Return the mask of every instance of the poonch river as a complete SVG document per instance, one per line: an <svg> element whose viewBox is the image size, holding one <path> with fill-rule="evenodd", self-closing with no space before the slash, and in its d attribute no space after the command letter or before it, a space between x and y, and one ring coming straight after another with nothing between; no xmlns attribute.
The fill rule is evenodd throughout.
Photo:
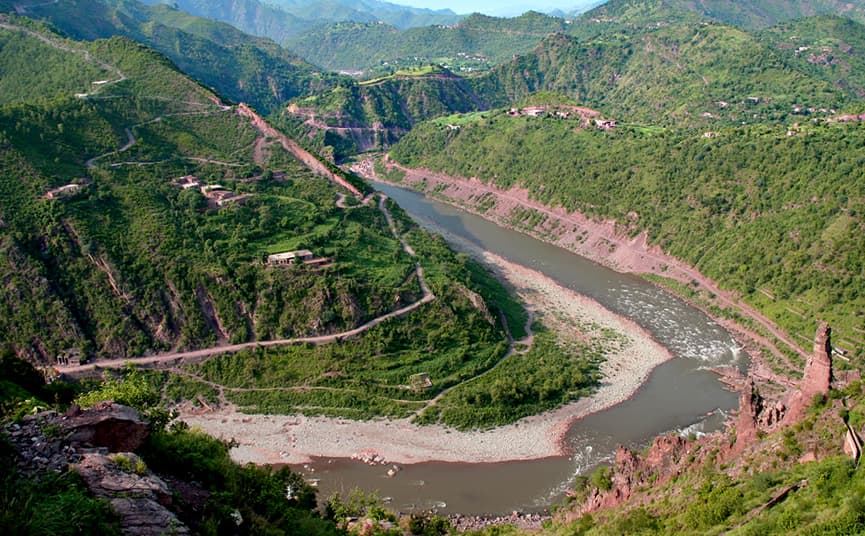
<svg viewBox="0 0 865 536"><path fill-rule="evenodd" d="M567 251L515 231L509 230L452 206L432 200L416 192L378 183L374 185L393 199L424 228L471 243L515 263L535 269L564 286L592 298L610 310L638 323L677 358L657 367L637 393L624 403L588 416L574 423L566 435L573 455L536 460L493 463L453 463L435 462L407 465L391 479L386 474L387 466L369 466L357 461L322 459L296 470L317 481L322 499L337 491L343 494L356 487L377 493L389 502L389 507L403 512L432 510L469 515L543 511L564 498L564 490L571 485L576 475L588 473L601 463L610 461L617 445L639 448L649 443L654 436L667 432L698 434L720 428L729 410L736 407L737 395L725 389L710 368L721 366L745 367L748 363L731 336L702 312L636 276L618 273Z"/></svg>

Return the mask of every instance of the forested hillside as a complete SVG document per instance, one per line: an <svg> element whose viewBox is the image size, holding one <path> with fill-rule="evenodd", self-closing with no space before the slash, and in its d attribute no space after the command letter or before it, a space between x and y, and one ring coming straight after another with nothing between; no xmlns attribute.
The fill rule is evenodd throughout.
<svg viewBox="0 0 865 536"><path fill-rule="evenodd" d="M682 23L647 32L605 35L586 41L564 35L556 35L546 39L532 52L471 80L474 90L493 106L504 106L538 91L558 91L619 120L682 125L711 125L785 120L799 109L839 108L850 101L849 94L831 83L791 64L752 34L727 26Z"/></svg>
<svg viewBox="0 0 865 536"><path fill-rule="evenodd" d="M812 76L829 81L855 98L865 98L865 26L852 20L834 16L822 16L802 19L777 25L767 29L759 34L762 41L768 43L785 61Z"/></svg>
<svg viewBox="0 0 865 536"><path fill-rule="evenodd" d="M834 0L775 0L757 1L705 0L698 2L686 0L610 0L576 18L569 31L576 36L589 37L613 31L650 31L664 25L686 21L694 22L709 21L738 27L749 30L757 30L792 20L819 15L838 15L865 23L865 4L860 0L849 2Z"/></svg>
<svg viewBox="0 0 865 536"><path fill-rule="evenodd" d="M333 70L360 71L375 73L433 63L443 64L456 71L474 72L487 70L492 66L510 59L514 55L528 52L545 36L566 29L565 20L533 12L527 12L517 18L497 18L475 13L452 26L437 25L401 30L384 24L349 22L323 26L289 40L286 45L311 62Z"/></svg>
<svg viewBox="0 0 865 536"><path fill-rule="evenodd" d="M649 240L727 287L738 291L792 334L808 338L817 318L829 320L846 341L841 345L865 359L865 344L860 344L865 305L861 274L865 268L865 227L862 217L865 206L864 144L862 121L809 123L790 129L783 126L728 127L710 133L625 125L608 130L581 127L574 121L548 117L513 117L499 111L461 121L457 118L421 124L412 131L389 154L403 165L479 179L502 188L528 188L531 197L549 206L582 212L597 220L615 220L629 235L648 230ZM526 223L535 228L537 215L526 213ZM458 124L456 131L442 123Z"/></svg>
<svg viewBox="0 0 865 536"><path fill-rule="evenodd" d="M180 74L166 58L122 37L90 44L64 40L23 19L12 18L0 30L4 40L18 42L22 55L46 45L74 62L91 63L78 78L79 88L68 79L54 89L51 100L11 103L0 109L3 179L0 210L4 274L2 328L5 342L22 355L49 362L68 350L84 356L137 356L148 352L224 343L331 333L348 329L422 297L413 262L394 237L379 209L363 206L346 211L332 182L318 177L270 142L233 108L222 105L212 93ZM324 268L275 269L263 263L267 254L306 248L327 261ZM237 196L221 205L177 181L190 174L202 185L220 185ZM454 297L457 314L466 322L473 306ZM33 66L49 72L58 58L47 53ZM498 345L495 328L485 322L493 349ZM14 88L27 84L26 78L3 81ZM19 62L9 47L4 48L6 62ZM88 74L98 74L96 81L85 81ZM78 95L62 95L68 89Z"/></svg>
<svg viewBox="0 0 865 536"><path fill-rule="evenodd" d="M28 16L45 20L72 38L90 40L120 35L148 45L166 55L184 72L233 101L249 103L264 111L274 110L287 100L300 95L308 95L334 86L340 77L322 72L268 39L252 37L226 24L196 17L164 5L147 6L135 0L78 0L73 2L48 3L22 2L17 6L32 4L24 10Z"/></svg>
<svg viewBox="0 0 865 536"><path fill-rule="evenodd" d="M460 112L467 112L483 108L480 97L474 93L467 80L439 67L430 66L424 69L400 71L392 75L365 82L342 85L326 93L294 99L280 115L281 124L302 136L309 145L336 159L392 145L419 121Z"/></svg>
<svg viewBox="0 0 865 536"><path fill-rule="evenodd" d="M202 364L175 365L164 391L172 401L209 400L215 404L214 384L238 407L249 412L305 413L364 419L380 416L405 417L422 413L434 397L495 367L502 376L529 363L540 370L553 364L568 373L557 383L540 373L522 387L515 403L505 403L513 385L494 376L454 391L445 411L424 413L424 420L468 428L506 423L584 396L596 384L598 364L613 346L607 332L585 337L575 359L551 336L520 359L504 359L514 353L511 336L526 336L527 313L497 280L469 258L452 252L442 240L420 230L395 205L372 193L363 183L316 159L244 105L232 106L178 71L165 56L123 37L82 43L62 38L27 18L3 17L0 36L18 46L4 48L3 60L15 66L44 45L56 51L33 60L35 69L50 71L67 56L66 72L79 64L83 72L26 100L22 93L0 108L0 279L0 345L33 362L61 366L93 359L97 366L116 366L136 357L174 363L215 353L222 354ZM471 411L473 395L500 401L484 412ZM28 70L5 81L12 89L26 86ZM283 264L268 255L288 252L297 256Z"/></svg>

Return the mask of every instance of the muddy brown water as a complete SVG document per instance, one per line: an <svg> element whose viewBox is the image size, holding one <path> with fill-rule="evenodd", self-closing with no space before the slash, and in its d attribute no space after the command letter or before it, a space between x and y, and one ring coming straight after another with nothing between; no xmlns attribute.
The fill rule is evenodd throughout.
<svg viewBox="0 0 865 536"><path fill-rule="evenodd" d="M574 291L592 297L607 308L640 324L677 357L655 369L641 389L626 402L583 418L572 425L567 436L573 455L539 460L476 464L435 462L407 465L391 479L385 473L390 466L370 466L347 459L321 459L298 470L318 485L321 499L357 487L384 496L392 508L404 512L435 509L439 512L472 515L544 511L563 499L564 490L571 485L576 475L588 473L601 463L609 462L617 444L640 448L665 431L694 435L718 429L737 402L737 395L728 391L708 369L720 365L747 367L746 359L731 336L707 316L681 300L635 276L621 274L576 255L409 190L376 183L424 228L469 242L512 261L537 270Z"/></svg>

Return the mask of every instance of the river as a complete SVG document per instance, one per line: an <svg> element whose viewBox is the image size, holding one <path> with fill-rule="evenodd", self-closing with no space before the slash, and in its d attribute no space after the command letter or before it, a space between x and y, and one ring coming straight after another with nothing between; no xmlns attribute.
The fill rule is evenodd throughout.
<svg viewBox="0 0 865 536"><path fill-rule="evenodd" d="M732 337L702 312L636 276L621 274L574 254L411 191L382 184L374 185L393 199L424 228L471 243L515 263L538 270L564 286L595 299L610 310L638 322L677 358L657 367L634 397L616 406L585 417L573 424L567 436L573 455L529 461L478 464L456 463L426 463L407 465L393 478L386 477L386 467L370 467L354 460L321 460L299 469L307 478L317 480L322 498L336 491L344 494L355 487L376 492L390 501L390 507L403 512L434 509L442 513L459 513L468 515L542 511L561 500L576 475L586 473L610 459L617 444L640 448L658 434L673 431L698 434L720 428L728 411L737 405L737 395L725 389L709 368L730 365L744 368L747 364Z"/></svg>

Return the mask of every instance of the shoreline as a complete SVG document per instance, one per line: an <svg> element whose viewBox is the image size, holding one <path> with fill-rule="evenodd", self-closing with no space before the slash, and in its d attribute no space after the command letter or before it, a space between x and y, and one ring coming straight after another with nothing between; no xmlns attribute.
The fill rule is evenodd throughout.
<svg viewBox="0 0 865 536"><path fill-rule="evenodd" d="M438 425L420 426L410 423L409 419L357 421L339 418L242 414L229 407L201 415L182 410L180 418L214 436L237 441L239 445L231 450L232 458L241 463L298 465L322 458L369 458L376 455L388 463L410 464L434 461L470 463L488 463L549 458L568 455L564 439L572 423L592 413L617 405L635 394L657 366L673 357L670 352L655 341L648 332L634 322L609 311L597 302L562 286L538 271L519 265L451 236L447 238L490 269L517 293L530 311L559 333L574 324L590 324L611 329L626 336L629 342L617 351L609 355L601 366L602 382L592 395L556 409L489 430L464 432ZM586 336L571 327L573 336Z"/></svg>
<svg viewBox="0 0 865 536"><path fill-rule="evenodd" d="M649 244L647 231L642 232L633 237L621 236L614 220L595 221L579 212L569 212L562 208L552 208L530 199L528 190L517 187L506 190L484 183L478 179L453 176L423 168L408 168L392 160L385 154L383 165L401 170L406 175L401 182L393 182L376 174L372 160L365 160L352 167L352 171L371 181L409 190L475 215L507 229L525 234L546 243L559 247L618 272L639 275L659 275L684 284L695 283L715 297L719 306L735 310L759 324L780 342L806 360L811 356L771 321L730 291L721 290L716 282L689 264L664 252L660 246ZM665 286L660 287L703 311L711 318L730 332L739 332L759 347L767 349L787 364L791 372L798 371L788 361L777 345L751 330L734 322L735 329L731 330L729 320L711 314L700 304L696 303ZM546 221L532 228L517 226L507 220L507 215L516 207L532 210L564 225L565 232L555 237L557 227ZM478 195L493 195L497 201L489 211L480 212L472 202Z"/></svg>

